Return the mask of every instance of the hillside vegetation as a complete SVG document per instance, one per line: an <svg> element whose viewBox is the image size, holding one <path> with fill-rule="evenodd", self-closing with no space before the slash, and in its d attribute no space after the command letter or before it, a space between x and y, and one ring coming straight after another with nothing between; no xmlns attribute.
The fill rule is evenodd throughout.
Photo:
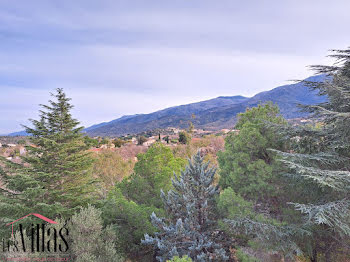
<svg viewBox="0 0 350 262"><path fill-rule="evenodd" d="M311 78L292 87L309 88L321 97L304 105L304 111L309 113L313 121L287 122L276 101L260 103L259 96L253 100L239 97L240 103L227 106L232 109L248 103L237 116L235 128L208 133L197 127L204 118L191 116L183 129L158 129L132 136L92 138L83 134L79 122L71 114L72 105L62 89L57 89L52 99L39 113L39 120L32 120L32 127L27 127L26 132L32 134L25 143L26 152L21 155L0 158L0 238L18 244L19 250L31 241L16 226L12 237L10 228L5 225L30 213L37 212L57 222L56 227L65 226L69 232L68 238L69 249L59 252L44 250L39 254L2 249L1 260L54 257L64 257L76 262L173 261L293 262L349 262L350 251L350 50L340 50L333 53L339 62L332 67L316 66L317 73L329 75ZM292 95L302 96L284 87L274 90L283 101ZM218 112L223 115L231 110L207 109L207 118L215 117ZM29 230L36 221L36 217L26 217L22 226ZM271 98L275 97L271 91L261 95ZM49 239L50 235L38 230L44 236ZM294 106L290 111L301 109Z"/></svg>

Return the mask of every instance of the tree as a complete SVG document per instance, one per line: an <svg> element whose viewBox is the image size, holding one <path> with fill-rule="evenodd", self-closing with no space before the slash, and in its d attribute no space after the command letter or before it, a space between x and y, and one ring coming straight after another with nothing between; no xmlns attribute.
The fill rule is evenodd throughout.
<svg viewBox="0 0 350 262"><path fill-rule="evenodd" d="M92 147L97 147L99 146L99 142L98 139L90 138L90 137L86 135L85 137L84 135L84 141L87 146L91 148Z"/></svg>
<svg viewBox="0 0 350 262"><path fill-rule="evenodd" d="M141 245L141 240L145 233L152 234L155 230L149 219L150 215L154 212L158 214L163 214L163 211L156 208L140 204L128 199L121 193L120 189L116 187L110 192L107 198L104 202L102 210L103 212L104 225L111 225L118 237L116 242L116 246L118 251L137 261L150 261L153 255L153 251L142 246Z"/></svg>
<svg viewBox="0 0 350 262"><path fill-rule="evenodd" d="M148 139L144 136L138 136L137 140L137 144L139 145L143 145L143 142L144 144L147 140Z"/></svg>
<svg viewBox="0 0 350 262"><path fill-rule="evenodd" d="M284 142L292 147L288 150L273 150L279 155L281 163L288 169L282 173L290 182L286 202L290 207L288 212L293 215L283 217L283 225L273 225L269 223L261 223L247 219L227 221L234 231L242 228L246 233L255 235L261 242L268 243L274 242L275 248L280 247L288 241L290 247L288 251L299 251L312 262L321 261L340 261L350 255L349 245L350 237L350 167L350 50L337 50L333 56L339 60L334 66L314 66L318 73L325 73L327 76L317 76L314 81L303 81L304 84L309 85L311 89L318 90L320 96L327 96L327 101L316 105L307 105L302 108L311 113L314 120L323 123L317 127L303 126L277 126L276 130L284 137Z"/></svg>
<svg viewBox="0 0 350 262"><path fill-rule="evenodd" d="M299 180L318 188L318 198L313 197L315 190L306 190L307 201L296 202L292 200L294 208L307 218L307 226L312 234L309 248L304 250L306 255L310 257L311 261L317 261L319 256L323 256L325 261L336 261L336 250L342 249L349 257L350 251L348 245L350 237L350 139L350 49L345 50L334 50L333 57L337 59L334 66L313 66L317 73L327 74L323 81L304 81L305 84L318 91L319 95L328 97L326 102L315 105L304 106L304 109L313 114L314 119L324 122L320 129L311 129L307 127L291 128L288 134L298 138L296 142L299 146L294 152L279 152L282 158L282 163L289 167L290 174L295 180ZM306 140L311 141L307 145L299 143Z"/></svg>
<svg viewBox="0 0 350 262"><path fill-rule="evenodd" d="M109 138L105 137L103 137L99 143L100 147L102 145L108 145L110 141Z"/></svg>
<svg viewBox="0 0 350 262"><path fill-rule="evenodd" d="M102 188L102 193L107 193L110 189L114 187L116 183L120 182L123 178L127 177L132 174L134 166L134 161L130 159L125 161L122 156L117 152L107 150L98 153L94 156L96 160L93 166L93 173L96 178L101 182Z"/></svg>
<svg viewBox="0 0 350 262"><path fill-rule="evenodd" d="M162 140L166 141L167 144L169 144L169 136L166 136L162 138L164 139Z"/></svg>
<svg viewBox="0 0 350 262"><path fill-rule="evenodd" d="M19 139L17 143L20 145L25 145L26 144L26 140L24 139L20 139L20 141Z"/></svg>
<svg viewBox="0 0 350 262"><path fill-rule="evenodd" d="M218 153L218 160L220 167L220 179L219 184L224 189L230 187L237 193L246 199L265 203L275 197L278 193L275 186L276 180L278 176L276 172L279 167L275 159L273 152L269 152L268 148L283 149L282 140L273 129L269 127L267 123L284 124L287 122L279 114L279 110L277 106L270 103L269 103L252 108L248 108L245 112L238 115L238 121L235 128L239 129L239 134L231 133L225 138L225 151Z"/></svg>
<svg viewBox="0 0 350 262"><path fill-rule="evenodd" d="M119 147L119 148L125 144L127 142L122 139L118 138L115 139L111 142L116 146L114 147Z"/></svg>
<svg viewBox="0 0 350 262"><path fill-rule="evenodd" d="M180 133L179 131L179 142L183 144L187 144L189 143L191 139L189 134L185 131L181 131Z"/></svg>
<svg viewBox="0 0 350 262"><path fill-rule="evenodd" d="M69 237L72 244L72 252L76 262L93 262L97 261L102 262L120 262L125 260L116 252L115 246L116 236L114 230L109 226L103 228L101 216L101 211L90 205L86 208L83 208L71 218L71 220L68 225L69 229Z"/></svg>
<svg viewBox="0 0 350 262"><path fill-rule="evenodd" d="M174 171L179 171L185 166L185 161L180 158L175 158L170 148L165 146L160 143L153 143L146 153L138 155L138 161L135 165L133 174L116 184L115 188L111 190L104 204L103 211L103 217L106 225L113 224L117 234L120 238L117 243L119 250L125 253L130 257L135 258L140 262L142 257L148 261L153 252L149 247L141 246L141 240L145 233L152 234L155 229L152 225L149 219L150 215L154 212L160 215L164 214L162 202L159 196L162 188L171 189L171 177Z"/></svg>
<svg viewBox="0 0 350 262"><path fill-rule="evenodd" d="M91 199L94 188L92 185L93 180L90 172L93 160L90 155L86 151L87 147L81 133L82 127L76 127L80 123L72 117L70 111L73 107L64 93L62 89L57 89L57 93L53 96L57 101L49 101L50 105L42 105L43 109L40 112L40 120L31 120L33 127L26 127L26 132L31 135L29 138L32 146L28 146L28 155L22 158L26 165L16 165L7 161L3 169L3 180L9 190L1 195L2 200L0 206L0 214L2 222L12 221L34 211L45 215L52 218L71 215L79 206L87 204Z"/></svg>
<svg viewBox="0 0 350 262"><path fill-rule="evenodd" d="M71 99L67 97L61 88L56 90L56 94L51 94L57 101L50 100L48 105L42 105L43 109L40 112L40 120L31 120L33 127L26 127L26 132L31 135L30 140L32 146L28 146L28 155L24 157L24 161L30 164L31 168L31 172L38 175L38 179L44 183L44 187L51 192L46 197L49 202L60 202L65 206L71 208L86 204L90 198L90 194L94 189L91 184L93 182L91 174L91 170L93 162L91 155L86 151L87 147L81 132L84 127L78 127L79 123L76 119L72 118L70 110L74 107L69 102Z"/></svg>
<svg viewBox="0 0 350 262"><path fill-rule="evenodd" d="M160 218L153 212L151 218L153 225L160 231L155 233L154 237L146 234L143 243L149 245L153 245L157 250L158 255L157 258L160 261L165 261L175 256L182 256L187 255L195 261L224 261L228 259L223 248L216 243L214 233L215 225L211 219L212 217L214 198L218 193L218 188L213 183L215 172L215 168L209 168L209 162L203 164L203 159L198 152L191 160L186 168L179 177L175 175L172 181L174 189L169 191L166 197L163 191L161 195L166 211L169 217L167 222Z"/></svg>
<svg viewBox="0 0 350 262"><path fill-rule="evenodd" d="M138 203L159 208L163 207L162 202L159 198L162 189L166 190L170 190L171 186L171 178L174 172L178 172L184 167L185 163L183 159L174 157L174 156L170 148L165 146L160 143L153 143L146 153L137 155L138 161L135 165L133 174L126 178L116 185L122 192L125 197Z"/></svg>

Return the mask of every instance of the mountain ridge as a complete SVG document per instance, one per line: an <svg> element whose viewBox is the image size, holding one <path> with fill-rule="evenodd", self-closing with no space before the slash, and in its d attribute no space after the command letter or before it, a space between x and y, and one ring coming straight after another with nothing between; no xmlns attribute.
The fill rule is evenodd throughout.
<svg viewBox="0 0 350 262"><path fill-rule="evenodd" d="M228 128L233 127L236 120L236 115L241 112L244 112L246 108L256 106L260 103L271 101L279 106L282 115L288 119L293 118L306 116L307 114L299 111L297 104L312 104L324 102L326 98L318 96L316 91L312 91L306 86L302 82L280 86L268 91L264 91L249 98L241 96L223 96L199 102L178 106L168 108L151 113L131 116L126 119L119 118L106 123L101 127L92 126L87 132L91 136L112 136L119 135L134 134L158 128L174 127L185 128L188 126L188 121L192 121L197 128L213 129ZM324 81L325 75L317 75L307 78L306 80L315 82ZM192 114L196 115L195 119L191 118Z"/></svg>
<svg viewBox="0 0 350 262"><path fill-rule="evenodd" d="M160 128L174 127L183 128L188 128L188 121L192 121L196 128L212 129L231 128L234 126L237 114L243 112L249 107L253 107L265 102L271 101L279 106L281 114L288 119L307 116L307 113L301 112L297 106L299 104L314 104L324 102L327 98L318 96L317 92L311 90L301 82L285 85L274 88L270 90L261 92L251 97L246 97L238 95L232 96L222 96L198 102L171 107L146 114L125 115L119 118L110 121L97 124L84 129L84 132L91 136L118 136L130 134L135 134ZM325 75L317 75L305 79L309 81L317 82L325 80ZM24 131L8 134L10 135L23 134ZM192 117L193 113L195 116L194 120Z"/></svg>

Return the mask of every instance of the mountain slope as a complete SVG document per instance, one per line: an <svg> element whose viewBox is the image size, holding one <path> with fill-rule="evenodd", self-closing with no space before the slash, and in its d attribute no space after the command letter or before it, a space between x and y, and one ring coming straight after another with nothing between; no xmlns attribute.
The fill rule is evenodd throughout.
<svg viewBox="0 0 350 262"><path fill-rule="evenodd" d="M124 116L115 120L90 127L85 130L90 136L114 136L128 134L133 134L158 128L175 127L186 128L190 119L194 124L196 128L207 128L214 129L232 127L236 120L236 115L241 112L244 112L247 107L252 107L264 102L271 101L277 104L280 108L282 115L287 118L293 118L305 116L307 114L301 112L297 106L299 104L313 104L325 101L325 97L319 97L315 91L311 91L304 85L300 83L286 85L275 88L269 91L262 92L250 98L240 96L224 97L220 97L192 104L178 106L169 108L148 114L142 114L130 116ZM326 76L321 75L308 78L307 81L323 81ZM193 113L197 117L193 120L190 118Z"/></svg>
<svg viewBox="0 0 350 262"><path fill-rule="evenodd" d="M237 104L247 101L249 98L241 96L233 96L231 97L220 97L200 102L168 108L148 114L141 114L129 116L124 116L115 120L113 120L107 123L98 124L85 129L88 134L93 136L98 135L104 136L111 135L120 135L130 133L136 133L157 128L163 128L171 126L178 126L182 120L187 124L192 114L196 115L208 109Z"/></svg>
<svg viewBox="0 0 350 262"><path fill-rule="evenodd" d="M24 130L22 131L15 132L5 135L6 136L28 136L29 134L25 131Z"/></svg>

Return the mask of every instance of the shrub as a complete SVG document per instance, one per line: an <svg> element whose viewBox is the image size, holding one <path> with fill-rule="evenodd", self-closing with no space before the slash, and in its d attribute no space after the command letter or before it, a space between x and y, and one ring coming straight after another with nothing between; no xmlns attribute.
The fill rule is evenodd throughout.
<svg viewBox="0 0 350 262"><path fill-rule="evenodd" d="M101 211L89 205L87 208L81 209L81 211L73 216L69 224L70 236L72 243L72 252L77 262L94 262L98 261L105 262L119 262L123 261L122 257L116 252L115 246L116 236L111 227L102 228Z"/></svg>
<svg viewBox="0 0 350 262"><path fill-rule="evenodd" d="M179 131L179 142L183 144L187 144L189 143L191 139L189 134L185 131L181 131L180 133Z"/></svg>
<svg viewBox="0 0 350 262"><path fill-rule="evenodd" d="M139 136L137 139L138 146L139 145L141 145L147 141L147 138L144 136Z"/></svg>
<svg viewBox="0 0 350 262"><path fill-rule="evenodd" d="M192 262L192 259L187 256L184 256L180 258L181 257L176 256L174 257L170 260L167 260L167 262Z"/></svg>

